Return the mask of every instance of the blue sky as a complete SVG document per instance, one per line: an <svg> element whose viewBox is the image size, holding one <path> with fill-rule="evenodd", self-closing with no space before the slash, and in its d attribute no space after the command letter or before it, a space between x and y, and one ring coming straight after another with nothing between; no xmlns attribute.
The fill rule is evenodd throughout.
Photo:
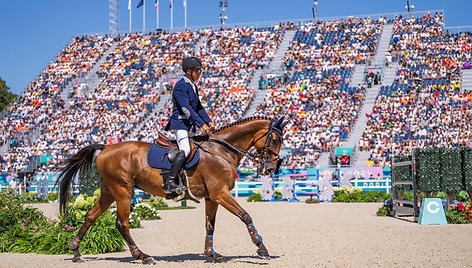
<svg viewBox="0 0 472 268"><path fill-rule="evenodd" d="M0 19L0 77L5 80L11 91L16 94L23 92L30 81L34 80L37 76L73 37L79 34L104 33L108 31L108 0L43 0L39 1L13 0L3 0ZM299 19L312 18L313 0L293 0L289 1L277 0L228 0L229 4L227 12L228 23L237 23L246 22ZM405 12L406 0L319 0L318 17L326 17L398 12ZM446 26L457 26L472 25L470 21L470 12L472 8L472 0L454 0L450 1L428 0L412 0L416 11L441 9L445 11ZM218 25L220 9L218 5L218 0L187 0L188 26L205 25ZM170 28L170 0L160 0L160 28ZM146 29L151 30L156 28L156 10L154 6L154 0L146 0ZM120 31L128 31L129 27L128 0L120 0ZM140 0L132 0L133 31L142 31L142 8L135 8ZM183 27L184 23L183 0L174 0L174 27Z"/></svg>

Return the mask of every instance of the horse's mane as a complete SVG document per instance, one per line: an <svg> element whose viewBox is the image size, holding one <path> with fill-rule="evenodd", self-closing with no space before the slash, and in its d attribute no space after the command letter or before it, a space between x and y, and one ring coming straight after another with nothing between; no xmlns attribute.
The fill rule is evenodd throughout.
<svg viewBox="0 0 472 268"><path fill-rule="evenodd" d="M237 125L241 124L242 123L254 120L269 120L271 119L265 116L251 116L253 117L243 118L229 124L223 126L214 131L214 133L216 133L231 127Z"/></svg>

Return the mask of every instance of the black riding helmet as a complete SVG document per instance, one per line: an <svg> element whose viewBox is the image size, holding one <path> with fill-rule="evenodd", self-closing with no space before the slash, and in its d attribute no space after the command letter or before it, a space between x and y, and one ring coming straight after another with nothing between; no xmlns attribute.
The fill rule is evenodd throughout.
<svg viewBox="0 0 472 268"><path fill-rule="evenodd" d="M186 73L188 69L201 68L202 68L202 64L200 60L201 59L199 59L195 57L189 57L184 59L183 58L182 65L182 70Z"/></svg>

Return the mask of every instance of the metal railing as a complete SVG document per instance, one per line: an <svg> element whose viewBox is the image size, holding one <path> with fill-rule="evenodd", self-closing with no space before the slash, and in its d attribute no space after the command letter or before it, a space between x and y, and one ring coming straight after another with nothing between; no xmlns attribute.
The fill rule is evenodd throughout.
<svg viewBox="0 0 472 268"><path fill-rule="evenodd" d="M410 161L396 162L394 156L392 159L391 185L392 189L392 212L394 217L403 216L414 216L414 220L418 221L420 210L418 205L416 179L416 169L415 154L415 150L413 150ZM410 181L397 181L395 178L395 168L403 166L411 166L411 172L412 176ZM409 200L399 199L398 192L395 186L398 185L411 185L413 192L413 201ZM412 207L402 206L405 204L411 205Z"/></svg>
<svg viewBox="0 0 472 268"><path fill-rule="evenodd" d="M221 24L195 25L186 27L172 27L173 32L190 30L211 29L215 29L237 27L243 27L241 26L258 28L265 27L271 27L281 23L286 23L301 24L309 22L314 22L314 18L306 18L296 19L284 18L286 19L281 19L265 21L251 22L241 22L227 23L223 28ZM359 14L340 16L321 17L317 18L317 21L327 21L347 19L364 18L378 19L386 17L388 19L392 19L400 15L407 17L411 16L422 16L428 13L435 14L433 13L445 14L444 10L429 10L409 12L391 12L383 13L363 14ZM93 32L95 33L87 32L77 33L76 36L83 36L112 34L111 30L104 32ZM130 31L123 30L115 33L118 34L142 34L142 31ZM161 27L161 30L170 30L170 27ZM146 33L155 32L155 28L146 31Z"/></svg>
<svg viewBox="0 0 472 268"><path fill-rule="evenodd" d="M472 32L472 25L468 25L470 26L455 26L445 27L445 30L449 32L450 33L457 33Z"/></svg>

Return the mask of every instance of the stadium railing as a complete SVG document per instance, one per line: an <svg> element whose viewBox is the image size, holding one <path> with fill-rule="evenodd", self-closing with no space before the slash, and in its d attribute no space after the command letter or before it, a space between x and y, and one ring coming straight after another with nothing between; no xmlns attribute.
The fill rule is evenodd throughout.
<svg viewBox="0 0 472 268"><path fill-rule="evenodd" d="M445 30L448 31L450 32L448 33L457 33L472 32L472 25L467 25L469 26L455 26L445 27Z"/></svg>
<svg viewBox="0 0 472 268"><path fill-rule="evenodd" d="M412 16L416 17L421 16L428 13L428 12L432 14L436 13L445 14L444 10L429 10L409 12L396 12L384 13L364 14L360 14L344 16L321 17L317 18L317 21L327 21L344 19L363 18L369 18L374 19L383 18L392 19L399 15L406 16ZM253 22L247 22L227 23L224 28L238 27L242 27L242 26L259 28L264 27L271 27L277 24L282 23L293 23L296 27L296 24L301 24L314 21L314 18L305 18L303 19L283 19L267 21ZM189 30L214 29L222 28L220 24L212 24L208 25L199 25L184 27L173 27L172 30L173 32ZM86 33L84 32L75 34L78 36L86 35L87 36L94 35L98 35L111 34L111 30L110 32L102 32ZM119 31L115 34L126 34L130 33L129 31ZM145 32L151 32L157 29L151 28ZM141 33L141 31L132 31L131 33ZM162 28L159 30L169 30L169 28Z"/></svg>

